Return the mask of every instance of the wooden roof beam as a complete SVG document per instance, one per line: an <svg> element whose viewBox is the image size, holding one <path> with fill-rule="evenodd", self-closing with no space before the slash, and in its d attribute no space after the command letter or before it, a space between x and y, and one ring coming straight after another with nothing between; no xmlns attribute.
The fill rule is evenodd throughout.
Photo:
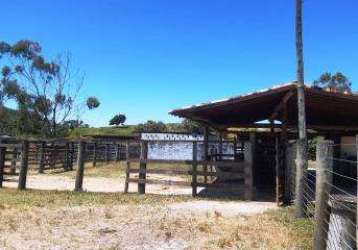
<svg viewBox="0 0 358 250"><path fill-rule="evenodd" d="M269 120L275 120L281 111L286 105L290 98L294 95L294 91L290 90L292 91L290 91L284 96L280 102L275 108L272 114L270 115Z"/></svg>

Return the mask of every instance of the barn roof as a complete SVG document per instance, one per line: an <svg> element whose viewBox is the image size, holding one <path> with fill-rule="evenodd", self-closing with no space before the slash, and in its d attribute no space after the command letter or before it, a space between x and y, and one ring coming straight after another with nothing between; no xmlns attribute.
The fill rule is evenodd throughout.
<svg viewBox="0 0 358 250"><path fill-rule="evenodd" d="M251 93L226 99L211 102L173 110L170 114L177 116L194 120L208 124L217 127L225 128L234 127L246 127L252 125L258 125L258 122L271 119L282 121L283 113L283 105L287 106L287 126L297 126L297 85L294 81L290 83L281 85ZM325 126L325 128L338 126L343 127L354 127L358 128L358 95L329 92L315 87L305 86L306 110L306 118L308 127L316 127Z"/></svg>

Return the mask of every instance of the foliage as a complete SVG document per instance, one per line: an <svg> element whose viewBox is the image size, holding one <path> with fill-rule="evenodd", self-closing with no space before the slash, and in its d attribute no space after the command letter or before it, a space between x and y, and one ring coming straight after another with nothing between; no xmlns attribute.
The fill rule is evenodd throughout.
<svg viewBox="0 0 358 250"><path fill-rule="evenodd" d="M149 120L145 123L139 124L136 126L135 132L151 132L156 133L163 132L167 132L167 128L164 122L158 121Z"/></svg>
<svg viewBox="0 0 358 250"><path fill-rule="evenodd" d="M86 102L87 107L91 110L99 107L100 105L100 104L99 100L95 97L89 97Z"/></svg>
<svg viewBox="0 0 358 250"><path fill-rule="evenodd" d="M28 40L21 40L12 45L5 42L0 42L0 58L4 61L1 72L0 91L0 106L10 99L15 100L18 105L18 110L19 114L18 118L17 129L19 133L38 134L42 136L53 137L59 136L58 131L66 133L67 121L71 119L76 103L76 99L83 84L83 77L78 72L73 70L71 63L71 58L68 53L58 56L56 59L49 61L40 53L42 49L39 43ZM99 106L99 101L93 97L87 100L88 108L92 109Z"/></svg>
<svg viewBox="0 0 358 250"><path fill-rule="evenodd" d="M126 120L126 116L124 114L120 114L120 113L116 115L109 121L109 125L114 125L118 126L125 123Z"/></svg>
<svg viewBox="0 0 358 250"><path fill-rule="evenodd" d="M116 136L132 136L135 131L136 126L132 125L123 125L125 126L115 127L102 127L98 128L88 127L78 127L76 128L72 131L71 132L69 136L72 138L77 138L85 136L98 135L104 135L111 136L109 135Z"/></svg>
<svg viewBox="0 0 358 250"><path fill-rule="evenodd" d="M166 124L160 121L154 121L150 120L143 124L138 124L136 127L136 132L167 132L188 133L203 133L203 127L198 123L194 121L188 119L184 119L181 123L170 123Z"/></svg>
<svg viewBox="0 0 358 250"><path fill-rule="evenodd" d="M313 86L325 89L327 89L333 92L346 92L351 93L351 86L352 84L347 76L340 72L338 72L333 75L332 73L327 72L322 74L319 78L313 82Z"/></svg>

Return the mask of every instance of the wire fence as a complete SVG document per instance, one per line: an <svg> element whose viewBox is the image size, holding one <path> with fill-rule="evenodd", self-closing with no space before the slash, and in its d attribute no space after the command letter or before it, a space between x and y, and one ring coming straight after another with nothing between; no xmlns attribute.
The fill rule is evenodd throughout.
<svg viewBox="0 0 358 250"><path fill-rule="evenodd" d="M313 245L315 249L357 249L357 244L356 237L357 231L356 227L357 209L357 144L335 144L326 141L318 144L315 160L310 157L308 169L304 173L304 196L306 217L311 220L315 224L314 240Z"/></svg>

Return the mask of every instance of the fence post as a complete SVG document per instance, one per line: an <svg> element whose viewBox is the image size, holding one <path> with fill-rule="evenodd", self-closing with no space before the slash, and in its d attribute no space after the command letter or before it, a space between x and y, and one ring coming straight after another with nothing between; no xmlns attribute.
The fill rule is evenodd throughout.
<svg viewBox="0 0 358 250"><path fill-rule="evenodd" d="M138 193L141 194L145 194L145 189L146 183L145 185L146 175L146 164L148 147L147 147L148 145L146 141L141 141L141 146L140 163L139 176L138 189Z"/></svg>
<svg viewBox="0 0 358 250"><path fill-rule="evenodd" d="M358 225L358 183L357 186L357 190L356 207L356 249L358 249L358 227L357 229ZM357 182L358 180L358 135L356 135L356 151L357 151L356 155L357 159L356 158L357 164Z"/></svg>
<svg viewBox="0 0 358 250"><path fill-rule="evenodd" d="M26 140L25 139L22 143L22 144L21 163L19 177L18 188L19 190L23 190L26 189L26 182L28 166L28 158L29 142Z"/></svg>
<svg viewBox="0 0 358 250"><path fill-rule="evenodd" d="M18 149L15 147L13 150L12 158L11 163L11 167L10 172L13 174L15 174L16 170L17 157L18 153Z"/></svg>
<svg viewBox="0 0 358 250"><path fill-rule="evenodd" d="M203 169L205 173L204 180L205 185L207 182L208 176L206 175L208 170L208 165L207 163L209 159L208 158L209 153L208 151L209 147L208 149L209 132L209 129L206 125L204 133L204 158L205 164L204 162Z"/></svg>
<svg viewBox="0 0 358 250"><path fill-rule="evenodd" d="M298 138L297 143L296 168L295 197L295 209L296 217L298 218L302 218L306 217L306 210L307 208L304 196L306 182L307 170L306 160L307 158L307 153L305 150L306 146L304 145L307 141Z"/></svg>
<svg viewBox="0 0 358 250"><path fill-rule="evenodd" d="M244 160L245 164L244 169L245 179L244 177L245 191L245 199L249 200L253 200L254 196L253 191L253 156L254 152L253 147L253 142L247 140L244 144Z"/></svg>
<svg viewBox="0 0 358 250"><path fill-rule="evenodd" d="M70 144L70 148L69 163L69 170L71 170L72 172L73 168L74 154L74 142L71 142Z"/></svg>
<svg viewBox="0 0 358 250"><path fill-rule="evenodd" d="M116 160L117 162L120 161L120 144L116 144Z"/></svg>
<svg viewBox="0 0 358 250"><path fill-rule="evenodd" d="M129 145L130 145L128 141L126 144L126 164L127 164L126 168L125 185L124 189L124 193L128 193L129 185L130 169L130 162Z"/></svg>
<svg viewBox="0 0 358 250"><path fill-rule="evenodd" d="M69 160L69 142L66 142L65 145L65 156L64 167L64 171L69 171L69 165L70 167Z"/></svg>
<svg viewBox="0 0 358 250"><path fill-rule="evenodd" d="M316 179L316 193L315 198L316 202L315 207L315 223L316 221L314 232L314 243L313 249L318 250L322 249L326 249L328 237L329 226L330 216L329 195L331 188L332 183L333 153L333 142L329 141L324 141L317 144L316 157L317 164Z"/></svg>
<svg viewBox="0 0 358 250"><path fill-rule="evenodd" d="M105 153L104 158L105 156L105 162L108 162L109 160L109 144L105 144L105 150L104 155Z"/></svg>
<svg viewBox="0 0 358 250"><path fill-rule="evenodd" d="M5 160L6 148L7 147L0 147L0 187L1 189L3 185L4 175Z"/></svg>
<svg viewBox="0 0 358 250"><path fill-rule="evenodd" d="M40 152L39 167L39 173L44 173L45 159L45 144L46 146L45 142L41 142L40 148Z"/></svg>
<svg viewBox="0 0 358 250"><path fill-rule="evenodd" d="M75 191L82 191L83 189L83 180L84 172L85 154L85 149L86 145L85 141L82 141L82 140L78 142L78 149L77 164L77 168L75 186Z"/></svg>
<svg viewBox="0 0 358 250"><path fill-rule="evenodd" d="M197 196L197 143L195 140L193 143L193 154L192 171L192 195L193 197Z"/></svg>
<svg viewBox="0 0 358 250"><path fill-rule="evenodd" d="M94 142L93 151L93 167L95 167L97 163L97 144L98 143Z"/></svg>

